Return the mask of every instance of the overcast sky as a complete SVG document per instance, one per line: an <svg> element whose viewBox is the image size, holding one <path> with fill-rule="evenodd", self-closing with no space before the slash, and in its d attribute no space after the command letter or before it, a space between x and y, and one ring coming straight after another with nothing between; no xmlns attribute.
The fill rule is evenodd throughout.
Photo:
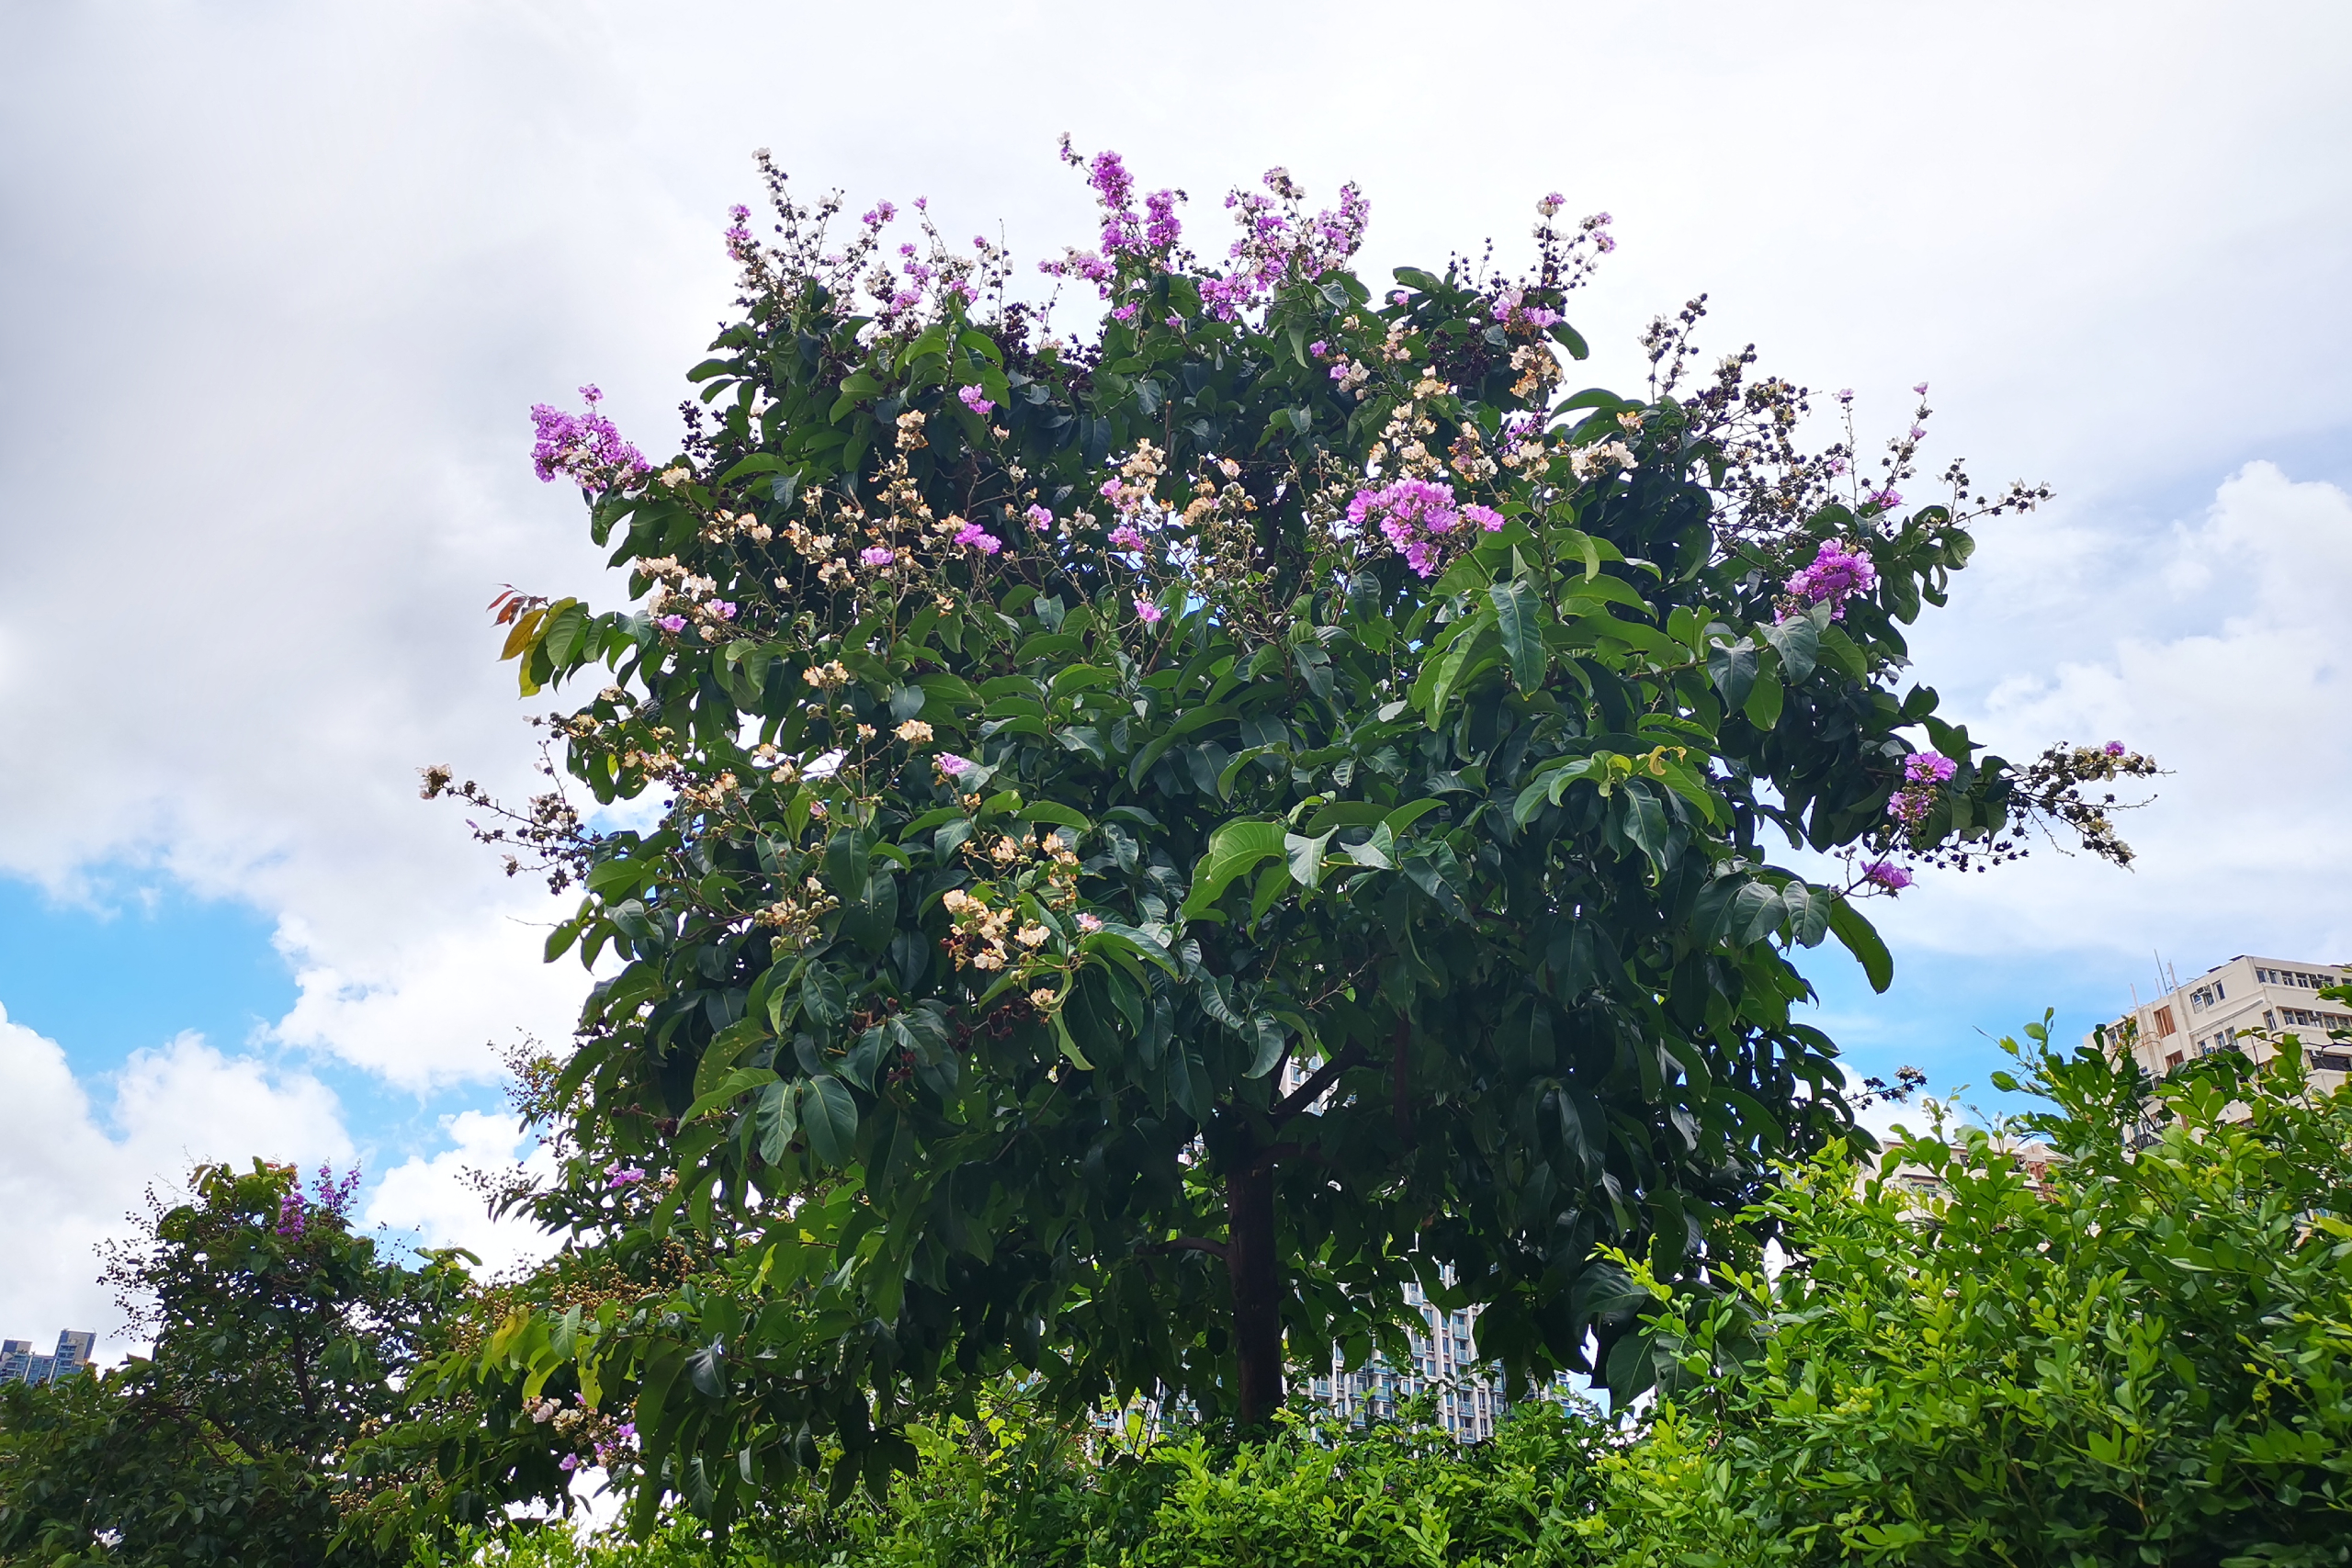
<svg viewBox="0 0 2352 1568"><path fill-rule="evenodd" d="M1710 349L1758 343L1766 367L1818 389L1852 387L1868 439L1894 432L1929 381L1933 463L1964 453L1980 479L2048 480L2052 508L1986 530L1976 562L1915 639L1920 675L2002 750L2121 738L2176 770L2125 830L2143 853L2132 874L2052 854L1966 883L1932 876L1878 915L1899 956L1895 991L1873 999L1841 958L1814 962L1828 1022L1863 1072L1916 1061L1941 1086L1985 1080L1995 1032L2056 1007L2070 1035L2150 989L2157 951L2186 976L2236 953L2352 959L2352 832L2344 814L2352 621L2352 14L2338 5L2103 5L942 6L37 3L0 4L0 1335L118 1327L90 1251L150 1183L206 1157L364 1161L370 1220L514 1256L475 1215L458 1171L514 1154L491 1044L563 1034L582 981L535 962L548 900L502 878L452 811L415 798L415 768L442 761L505 791L527 788L531 740L482 606L503 584L613 602L572 492L532 479L526 408L593 380L649 455L675 440L675 403L732 290L718 235L766 145L803 187L929 197L949 233L999 232L1029 262L1086 234L1086 194L1053 157L1056 133L1123 151L1144 181L1189 189L1195 235L1221 224L1220 194L1282 162L1321 197L1352 177L1373 198L1369 269L1436 260L1494 236L1511 258L1544 191L1613 215L1621 246L1576 309L1601 380L1631 385L1640 322L1708 290Z"/></svg>

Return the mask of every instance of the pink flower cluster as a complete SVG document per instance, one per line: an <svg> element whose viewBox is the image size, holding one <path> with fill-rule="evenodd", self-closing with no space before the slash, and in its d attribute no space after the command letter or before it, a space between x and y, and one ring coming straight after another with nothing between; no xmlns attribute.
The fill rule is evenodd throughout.
<svg viewBox="0 0 2352 1568"><path fill-rule="evenodd" d="M1889 816L1907 830L1916 830L1926 819L1931 810L1937 787L1953 777L1958 768L1955 761L1930 750L1907 756L1904 759L1904 785L1894 794L1889 804Z"/></svg>
<svg viewBox="0 0 2352 1568"><path fill-rule="evenodd" d="M1432 577L1442 564L1445 545L1468 523L1488 531L1500 531L1505 520L1493 509L1476 503L1458 505L1451 485L1407 478L1376 490L1359 491L1348 508L1349 522L1359 529L1375 526L1422 579Z"/></svg>
<svg viewBox="0 0 2352 1568"><path fill-rule="evenodd" d="M647 1173L642 1168L626 1166L616 1161L605 1168L605 1173L607 1179L607 1190L615 1190L642 1182L647 1179Z"/></svg>
<svg viewBox="0 0 2352 1568"><path fill-rule="evenodd" d="M955 544L978 549L982 554L993 556L1001 549L1001 541L996 536L987 532L977 524L966 523L955 535Z"/></svg>
<svg viewBox="0 0 2352 1568"><path fill-rule="evenodd" d="M1832 542L1825 544L1813 561L1789 578L1785 592L1804 608L1821 604L1830 604L1832 619L1842 619L1844 603L1850 595L1870 593L1878 585L1874 565L1861 549Z"/></svg>
<svg viewBox="0 0 2352 1568"><path fill-rule="evenodd" d="M1132 209L1135 181L1117 152L1106 150L1097 154L1090 165L1089 185L1095 190L1104 217L1099 243L1103 256L1165 254L1180 239L1182 227L1174 211L1179 194L1168 188L1146 195L1144 214L1139 217Z"/></svg>
<svg viewBox="0 0 2352 1568"><path fill-rule="evenodd" d="M1525 302L1523 289L1512 287L1498 296L1493 304L1493 319L1504 325L1507 331L1531 336L1564 320L1561 313L1544 307L1530 305Z"/></svg>
<svg viewBox="0 0 2352 1568"><path fill-rule="evenodd" d="M1369 221L1369 201L1352 183L1340 186L1339 206L1307 218L1298 205L1302 193L1285 169L1269 169L1261 182L1272 195L1236 190L1226 200L1242 231L1228 252L1236 265L1225 278L1204 280L1201 293L1210 313L1224 321L1234 321L1243 310L1263 302L1283 281L1294 276L1311 280L1343 264L1359 248Z"/></svg>
<svg viewBox="0 0 2352 1568"><path fill-rule="evenodd" d="M961 387L957 394L959 400L976 416L986 419L995 407L992 401L984 395L981 388L976 385Z"/></svg>
<svg viewBox="0 0 2352 1568"><path fill-rule="evenodd" d="M1889 860L1880 859L1866 863L1860 868L1864 881L1892 895L1913 885L1914 877L1909 870Z"/></svg>
<svg viewBox="0 0 2352 1568"><path fill-rule="evenodd" d="M533 453L534 468L542 482L550 482L560 474L571 478L583 491L599 491L621 485L650 469L639 451L621 437L616 426L595 410L603 395L594 385L579 389L589 408L576 416L545 404L534 405L531 411L537 439Z"/></svg>
<svg viewBox="0 0 2352 1568"><path fill-rule="evenodd" d="M338 1223L347 1220L361 1176L356 1165L339 1180L334 1175L331 1166L322 1163L317 1171L311 1195L306 1198L298 1185L282 1197L275 1232L281 1236L300 1238L314 1213Z"/></svg>

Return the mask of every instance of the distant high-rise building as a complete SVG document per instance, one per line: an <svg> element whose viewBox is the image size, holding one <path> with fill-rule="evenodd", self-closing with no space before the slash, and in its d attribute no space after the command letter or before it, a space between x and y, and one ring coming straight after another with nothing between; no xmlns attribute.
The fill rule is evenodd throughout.
<svg viewBox="0 0 2352 1568"><path fill-rule="evenodd" d="M2239 1049L2256 1062L2268 1061L2284 1044L2283 1035L2294 1034L2319 1088L2333 1089L2352 1075L2352 1042L2330 1036L2352 1029L2352 1010L2315 995L2319 990L2346 984L2346 965L2241 955L2137 1006L2120 1021L2125 1026L2109 1043L2128 1048L2145 1070L2157 1078L2196 1057L2224 1049Z"/></svg>
<svg viewBox="0 0 2352 1568"><path fill-rule="evenodd" d="M95 1332L68 1330L60 1334L54 1354L34 1355L29 1340L0 1340L0 1382L19 1382L37 1386L73 1376L90 1364L95 1349Z"/></svg>

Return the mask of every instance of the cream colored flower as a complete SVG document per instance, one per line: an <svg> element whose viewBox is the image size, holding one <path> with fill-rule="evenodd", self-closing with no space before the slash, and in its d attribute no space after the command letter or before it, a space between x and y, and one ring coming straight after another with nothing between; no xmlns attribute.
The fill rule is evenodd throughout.
<svg viewBox="0 0 2352 1568"><path fill-rule="evenodd" d="M925 721L910 718L896 728L895 734L899 739L910 745L919 745L930 743L933 738L933 729Z"/></svg>

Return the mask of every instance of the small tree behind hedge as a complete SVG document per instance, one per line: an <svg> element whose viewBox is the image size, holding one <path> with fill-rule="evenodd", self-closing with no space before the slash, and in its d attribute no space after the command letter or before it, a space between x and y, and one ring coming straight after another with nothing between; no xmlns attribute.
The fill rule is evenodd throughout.
<svg viewBox="0 0 2352 1568"><path fill-rule="evenodd" d="M0 1561L32 1563L121 1562L159 1566L323 1562L356 1496L345 1460L355 1442L401 1408L401 1380L428 1346L430 1322L467 1291L465 1271L445 1256L420 1271L382 1257L346 1223L357 1175L334 1182L324 1170L308 1192L294 1169L255 1162L248 1172L210 1165L195 1171L190 1202L154 1208L141 1243L116 1253L107 1269L137 1326L153 1333L152 1356L39 1390L0 1385ZM335 1552L336 1562L408 1562L409 1544L400 1540L382 1552L360 1542Z"/></svg>

